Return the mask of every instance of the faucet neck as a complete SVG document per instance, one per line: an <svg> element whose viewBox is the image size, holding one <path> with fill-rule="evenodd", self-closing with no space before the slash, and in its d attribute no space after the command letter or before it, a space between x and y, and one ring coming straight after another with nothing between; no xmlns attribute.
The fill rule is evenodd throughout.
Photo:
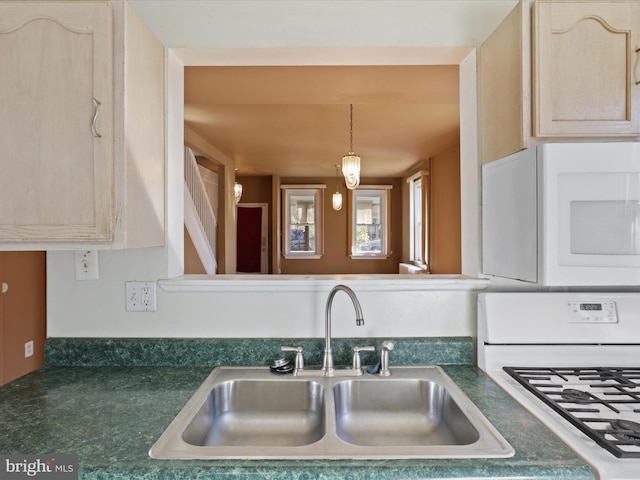
<svg viewBox="0 0 640 480"><path fill-rule="evenodd" d="M361 306L355 294L352 289L344 285L338 285L333 287L328 296L325 309L325 347L322 370L327 374L332 374L333 370L333 360L331 348L331 308L335 294L339 291L344 291L350 298L354 306L356 313L356 324L359 326L364 324L364 321Z"/></svg>

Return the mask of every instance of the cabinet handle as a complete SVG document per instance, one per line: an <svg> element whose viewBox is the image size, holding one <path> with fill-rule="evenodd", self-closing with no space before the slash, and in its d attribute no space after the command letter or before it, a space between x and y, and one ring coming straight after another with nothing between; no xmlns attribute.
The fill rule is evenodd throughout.
<svg viewBox="0 0 640 480"><path fill-rule="evenodd" d="M94 113L93 115L91 128L93 136L97 138L101 138L103 136L97 132L96 125L99 111L99 107L101 104L97 99L93 98L92 97L92 101L94 108Z"/></svg>
<svg viewBox="0 0 640 480"><path fill-rule="evenodd" d="M635 51L637 55L636 63L636 67L640 61L640 48L637 48ZM640 85L640 80L637 80L635 83L635 85Z"/></svg>

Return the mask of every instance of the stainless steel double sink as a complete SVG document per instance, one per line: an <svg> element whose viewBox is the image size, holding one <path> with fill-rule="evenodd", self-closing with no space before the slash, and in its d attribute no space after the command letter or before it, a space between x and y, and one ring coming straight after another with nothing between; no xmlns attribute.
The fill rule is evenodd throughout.
<svg viewBox="0 0 640 480"><path fill-rule="evenodd" d="M357 377L301 377L274 375L267 367L216 367L153 446L148 454L154 459L205 459L228 458L260 459L349 458L441 458L508 457L514 454L514 450L454 382L437 366L393 367L391 377L368 375Z"/></svg>

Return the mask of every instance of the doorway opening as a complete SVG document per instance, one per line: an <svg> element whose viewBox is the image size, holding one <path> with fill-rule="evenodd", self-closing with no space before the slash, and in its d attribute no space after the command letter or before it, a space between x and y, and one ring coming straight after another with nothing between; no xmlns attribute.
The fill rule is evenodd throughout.
<svg viewBox="0 0 640 480"><path fill-rule="evenodd" d="M260 203L237 204L237 228L236 237L237 245L236 252L237 256L236 263L236 271L239 273L260 273L264 274L268 273L267 261L268 241L268 205Z"/></svg>

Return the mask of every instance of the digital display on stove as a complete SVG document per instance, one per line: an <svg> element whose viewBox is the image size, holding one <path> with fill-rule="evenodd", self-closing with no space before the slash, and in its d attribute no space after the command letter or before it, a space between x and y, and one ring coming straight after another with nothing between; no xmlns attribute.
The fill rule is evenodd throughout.
<svg viewBox="0 0 640 480"><path fill-rule="evenodd" d="M603 308L601 303L581 303L580 306L580 310L585 311L601 311Z"/></svg>
<svg viewBox="0 0 640 480"><path fill-rule="evenodd" d="M595 301L576 301L568 302L568 322L574 324L614 324L618 323L616 304L614 301Z"/></svg>

